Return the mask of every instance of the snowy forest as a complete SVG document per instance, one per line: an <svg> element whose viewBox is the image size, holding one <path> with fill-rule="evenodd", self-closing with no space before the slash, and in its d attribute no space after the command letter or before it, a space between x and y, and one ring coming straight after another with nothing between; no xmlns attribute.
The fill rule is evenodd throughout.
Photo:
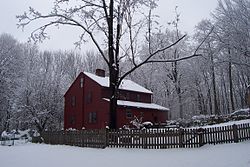
<svg viewBox="0 0 250 167"><path fill-rule="evenodd" d="M121 74L134 67L135 62L146 60L148 52L154 52L157 47L170 45L182 37L186 37L173 46L156 54L154 59L163 59L174 60L183 58L197 53L197 56L179 61L168 62L160 61L149 62L134 71L125 77L136 82L150 90L154 93L153 101L158 104L170 108L171 119L186 119L196 115L224 115L229 114L238 109L247 107L246 98L247 87L250 83L250 1L246 0L225 0L219 1L217 7L211 14L213 19L200 21L196 26L194 35L190 35L184 36L185 33L180 31L179 26L179 22L181 16L176 8L176 18L167 23L169 28L161 28L149 17L149 21L145 25L151 24L147 30L137 29L141 34L150 32L150 36L145 35L136 41L127 37L130 50L128 53L132 54L133 58L124 56L120 62L119 66ZM81 71L86 71L94 73L97 68L105 69L108 74L109 68L100 53L94 50L85 49L83 44L81 47L81 51L77 50L43 51L35 44L31 42L21 43L14 38L11 34L0 34L0 132L11 129L26 129L32 126L41 131L45 129L55 129L59 130L63 128L64 94L74 80ZM127 22L133 20L129 16ZM147 41L151 41L149 48ZM128 29L128 34L133 31Z"/></svg>

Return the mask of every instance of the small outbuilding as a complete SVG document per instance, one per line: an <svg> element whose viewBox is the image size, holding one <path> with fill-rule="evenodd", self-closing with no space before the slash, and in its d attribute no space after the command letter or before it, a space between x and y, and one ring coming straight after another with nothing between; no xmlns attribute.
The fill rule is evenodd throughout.
<svg viewBox="0 0 250 167"><path fill-rule="evenodd" d="M76 79L72 84L67 91L64 96L65 100L64 111L64 129L70 129L68 128L79 129L85 128L88 129L98 129L105 128L109 123L109 104L111 93L109 86L109 77L105 77L105 71L100 69L96 69L96 74L85 72L81 72ZM117 122L117 127L121 128L125 125L131 125L130 123L134 118L135 116L142 119L142 122L152 122L153 124L165 122L168 120L168 115L169 109L154 103L152 103L152 97L153 93L149 90L130 80L124 79L119 87L119 92L117 112L116 118Z"/></svg>

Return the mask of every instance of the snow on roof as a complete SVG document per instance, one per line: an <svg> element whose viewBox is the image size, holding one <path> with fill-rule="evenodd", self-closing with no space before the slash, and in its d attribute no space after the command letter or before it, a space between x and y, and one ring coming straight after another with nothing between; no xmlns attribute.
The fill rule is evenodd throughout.
<svg viewBox="0 0 250 167"><path fill-rule="evenodd" d="M149 93L151 94L153 93L149 90L130 80L124 79L121 83L119 87L119 89L133 91L145 93ZM104 87L109 87L109 77L101 77L91 73L85 72L83 73L93 80L99 84Z"/></svg>
<svg viewBox="0 0 250 167"><path fill-rule="evenodd" d="M117 100L117 104L120 106L127 106L140 108L155 109L165 111L169 111L169 108L166 108L157 104L153 103L149 103L135 102L129 101ZM110 101L110 100L106 98L102 98L105 99L103 100Z"/></svg>

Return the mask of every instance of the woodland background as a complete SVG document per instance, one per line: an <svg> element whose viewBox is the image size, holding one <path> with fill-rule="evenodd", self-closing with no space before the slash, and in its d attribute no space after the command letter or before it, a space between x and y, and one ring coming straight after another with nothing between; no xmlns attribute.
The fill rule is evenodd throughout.
<svg viewBox="0 0 250 167"><path fill-rule="evenodd" d="M225 0L222 4L221 0L216 9L212 14L213 18L210 20L202 20L196 27L195 34L184 39L175 46L156 55L160 58L174 59L184 57L192 54L199 44L206 38L205 42L199 48L199 52L203 55L182 61L170 63L148 63L132 73L128 78L138 83L154 92L153 101L158 104L170 108L171 119L187 119L195 115L224 115L229 114L237 109L247 107L245 98L248 84L250 83L250 2L246 0ZM55 51L40 51L36 44L28 43L20 43L11 34L0 34L0 131L14 129L25 129L34 126L40 130L49 129L63 129L63 122L64 94L76 77L82 71L86 71L94 73L96 68L100 68L105 69L108 73L108 68L103 59L97 52L81 47L82 52L77 50ZM152 34L152 48L172 43L184 34L178 28L179 21L181 17L176 11L176 18L168 23L171 28L167 29L157 28ZM146 51L147 39L138 42L138 48L135 53L137 62L143 60ZM124 59L120 65L120 74L133 66L133 62L129 59Z"/></svg>

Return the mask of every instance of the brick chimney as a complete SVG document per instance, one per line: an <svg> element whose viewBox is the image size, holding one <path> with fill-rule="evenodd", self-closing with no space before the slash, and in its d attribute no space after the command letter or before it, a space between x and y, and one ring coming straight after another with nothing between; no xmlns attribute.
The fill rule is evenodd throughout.
<svg viewBox="0 0 250 167"><path fill-rule="evenodd" d="M105 70L101 69L96 69L96 75L101 77L105 77Z"/></svg>

